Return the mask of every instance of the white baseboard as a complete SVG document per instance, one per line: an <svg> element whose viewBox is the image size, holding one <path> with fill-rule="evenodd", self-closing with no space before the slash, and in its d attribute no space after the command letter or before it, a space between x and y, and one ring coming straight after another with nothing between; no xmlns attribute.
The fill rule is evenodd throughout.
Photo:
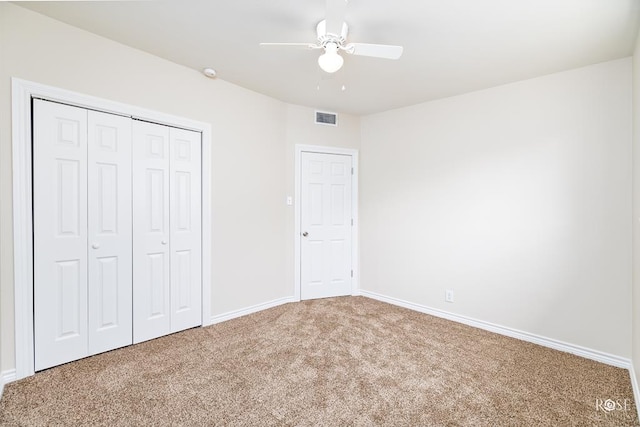
<svg viewBox="0 0 640 427"><path fill-rule="evenodd" d="M2 397L4 389L4 385L17 380L16 371L15 369L9 369L11 370L7 370L0 373L0 398Z"/></svg>
<svg viewBox="0 0 640 427"><path fill-rule="evenodd" d="M249 307L213 316L212 316L211 320L211 324L215 324L254 313L271 308L284 304L296 301L293 296L274 300Z"/></svg>
<svg viewBox="0 0 640 427"><path fill-rule="evenodd" d="M17 380L16 371L15 369L8 369L10 370L6 370L1 373L1 381L3 385Z"/></svg>
<svg viewBox="0 0 640 427"><path fill-rule="evenodd" d="M626 369L630 369L632 365L630 359L621 357L603 352L522 331L456 314L387 296L364 290L360 290L361 295L367 297L427 314L464 324L474 327L539 345L561 351L573 354L609 365Z"/></svg>

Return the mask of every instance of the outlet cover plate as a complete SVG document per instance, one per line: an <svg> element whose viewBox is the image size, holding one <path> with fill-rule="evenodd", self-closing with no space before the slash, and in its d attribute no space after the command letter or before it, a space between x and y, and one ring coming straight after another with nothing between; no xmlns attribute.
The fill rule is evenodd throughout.
<svg viewBox="0 0 640 427"><path fill-rule="evenodd" d="M450 289L447 289L445 292L445 301L451 303L455 302L454 301L454 291Z"/></svg>

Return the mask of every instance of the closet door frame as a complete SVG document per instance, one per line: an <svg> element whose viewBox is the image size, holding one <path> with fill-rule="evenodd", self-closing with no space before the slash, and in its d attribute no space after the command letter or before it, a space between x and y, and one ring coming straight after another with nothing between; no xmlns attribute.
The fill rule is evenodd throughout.
<svg viewBox="0 0 640 427"><path fill-rule="evenodd" d="M202 224L202 326L212 325L211 316L212 239L211 204L211 125L206 123L78 93L12 77L12 143L13 215L14 284L15 342L15 374L8 378L4 378L5 382L20 379L34 374L33 269L33 221L32 210L33 204L32 181L32 99L36 98L133 118L179 128L200 132L202 136L201 214Z"/></svg>

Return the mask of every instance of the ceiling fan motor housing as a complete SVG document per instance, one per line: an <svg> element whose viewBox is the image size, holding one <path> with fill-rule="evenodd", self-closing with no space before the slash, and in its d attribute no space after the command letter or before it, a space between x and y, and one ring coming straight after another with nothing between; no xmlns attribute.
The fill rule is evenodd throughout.
<svg viewBox="0 0 640 427"><path fill-rule="evenodd" d="M342 25L341 34L335 34L327 33L326 28L326 20L321 20L318 24L316 29L317 33L318 44L325 48L327 43L336 43L339 47L343 47L347 37L348 33L348 26L344 21Z"/></svg>

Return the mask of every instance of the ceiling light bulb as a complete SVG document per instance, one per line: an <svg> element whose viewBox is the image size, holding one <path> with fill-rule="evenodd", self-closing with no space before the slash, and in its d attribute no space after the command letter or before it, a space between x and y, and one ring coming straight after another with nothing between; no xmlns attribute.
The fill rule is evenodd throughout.
<svg viewBox="0 0 640 427"><path fill-rule="evenodd" d="M335 43L327 43L325 47L325 53L321 55L318 59L318 64L325 72L329 73L333 73L337 71L343 66L344 60L338 53L338 45Z"/></svg>

